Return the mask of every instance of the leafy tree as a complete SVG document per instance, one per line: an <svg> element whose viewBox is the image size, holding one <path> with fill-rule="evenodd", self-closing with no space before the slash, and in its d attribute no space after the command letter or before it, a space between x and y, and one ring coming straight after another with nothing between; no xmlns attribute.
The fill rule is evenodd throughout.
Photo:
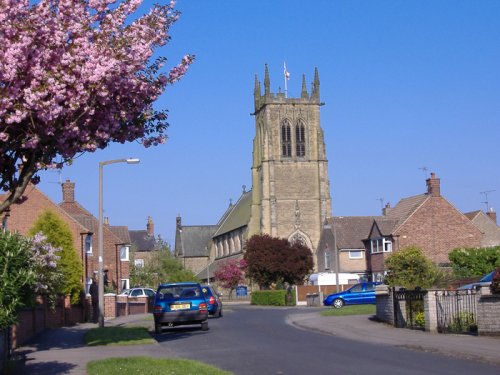
<svg viewBox="0 0 500 375"><path fill-rule="evenodd" d="M410 246L392 254L385 260L385 264L388 269L388 273L385 279L386 283L392 286L401 286L410 289L415 289L416 287L427 288L431 287L437 283L441 277L441 273L438 268L430 259L426 258L421 249L414 246Z"/></svg>
<svg viewBox="0 0 500 375"><path fill-rule="evenodd" d="M49 302L54 302L54 286L58 285L60 274L56 268L58 258L54 253L58 250L47 244L43 236L38 235L31 239L25 238L18 234L12 234L5 231L0 231L0 329L6 328L17 321L19 309L33 304L35 294L46 294L49 298Z"/></svg>
<svg viewBox="0 0 500 375"><path fill-rule="evenodd" d="M59 293L65 295L71 295L71 303L78 303L82 286L81 280L82 272L82 265L73 244L73 238L70 230L67 224L53 212L48 210L41 214L34 224L33 228L30 229L30 235L34 235L41 232L46 237L46 241L55 247L60 249L58 255L60 258L58 265L62 274L61 282L58 288Z"/></svg>
<svg viewBox="0 0 500 375"><path fill-rule="evenodd" d="M178 65L166 71L161 69L166 60L165 56L151 61L154 50L170 40L169 29L179 16L172 1L167 5L156 5L147 13L131 22L129 18L136 12L142 0L42 0L34 1L0 0L0 147L0 190L9 191L8 197L0 204L0 213L20 199L28 183L39 182L38 171L49 168L61 168L78 154L105 148L111 143L139 140L146 147L165 142L167 125L167 109L155 110L153 104L169 85L179 81L195 57L186 54Z"/></svg>
<svg viewBox="0 0 500 375"><path fill-rule="evenodd" d="M302 282L307 274L311 272L313 268L313 261L311 251L306 247L299 244L290 244L288 240L265 235L253 235L246 243L246 250L244 258L247 262L247 275L258 283L261 288L269 288L272 283L283 282L290 284L294 284Z"/></svg>
<svg viewBox="0 0 500 375"><path fill-rule="evenodd" d="M192 272L184 268L181 262L172 255L169 245L159 238L155 250L150 252L150 257L145 262L144 267L132 266L130 278L132 285L148 286L154 288L161 283L171 282L194 281L199 281Z"/></svg>
<svg viewBox="0 0 500 375"><path fill-rule="evenodd" d="M30 262L31 255L30 250L30 244L28 240L17 234L1 231L0 238L0 329L3 329L15 323L20 309L27 305L33 295L33 286L36 281L36 274Z"/></svg>
<svg viewBox="0 0 500 375"><path fill-rule="evenodd" d="M455 249L449 253L449 256L455 276L461 278L466 278L485 275L497 267L500 267L500 246L484 248L461 248Z"/></svg>
<svg viewBox="0 0 500 375"><path fill-rule="evenodd" d="M222 287L230 290L229 295L231 297L233 291L238 285L244 281L244 277L245 275L244 271L248 263L243 259L239 260L231 259L224 262L219 269L215 271L214 276L216 281L219 281Z"/></svg>

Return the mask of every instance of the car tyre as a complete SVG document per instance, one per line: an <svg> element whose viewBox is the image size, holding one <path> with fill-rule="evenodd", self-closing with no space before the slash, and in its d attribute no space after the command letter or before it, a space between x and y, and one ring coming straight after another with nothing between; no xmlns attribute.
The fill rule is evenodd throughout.
<svg viewBox="0 0 500 375"><path fill-rule="evenodd" d="M162 332L162 325L160 324L155 324L155 333L157 334L161 334Z"/></svg>
<svg viewBox="0 0 500 375"><path fill-rule="evenodd" d="M201 330L203 331L207 331L209 330L208 323L209 322L205 321L201 323Z"/></svg>
<svg viewBox="0 0 500 375"><path fill-rule="evenodd" d="M342 299L338 298L334 300L332 305L333 307L338 309L343 307L344 303L344 301Z"/></svg>

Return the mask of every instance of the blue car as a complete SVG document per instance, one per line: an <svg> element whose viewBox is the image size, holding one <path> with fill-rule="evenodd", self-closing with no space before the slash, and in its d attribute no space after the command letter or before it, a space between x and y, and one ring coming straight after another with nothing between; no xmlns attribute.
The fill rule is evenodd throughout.
<svg viewBox="0 0 500 375"><path fill-rule="evenodd" d="M223 316L222 307L222 301L219 295L212 286L208 285L203 285L202 288L203 293L208 304L208 309L209 315L214 317L219 318Z"/></svg>
<svg viewBox="0 0 500 375"><path fill-rule="evenodd" d="M362 283L356 284L347 290L343 291L343 292L331 294L326 297L322 303L326 306L332 306L336 308L340 308L345 305L366 304L376 304L375 291L375 287L383 283L379 282L364 282Z"/></svg>
<svg viewBox="0 0 500 375"><path fill-rule="evenodd" d="M155 331L158 334L162 332L163 326L172 327L180 325L189 325L200 324L203 331L208 330L208 306L200 284L192 282L179 283L159 284L155 299L153 311Z"/></svg>

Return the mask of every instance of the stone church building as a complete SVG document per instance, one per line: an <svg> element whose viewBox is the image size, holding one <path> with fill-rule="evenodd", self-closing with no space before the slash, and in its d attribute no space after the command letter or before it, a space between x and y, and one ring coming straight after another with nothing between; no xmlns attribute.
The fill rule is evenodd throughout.
<svg viewBox="0 0 500 375"><path fill-rule="evenodd" d="M311 92L307 92L305 75L302 79L302 90L299 98L289 98L282 92L272 93L268 68L266 64L263 94L259 78L255 77L254 98L255 136L253 142L252 188L249 192L243 187L242 195L235 204L231 204L216 225L204 226L184 226L179 216L176 222L175 255L201 279L213 278L213 273L225 259L243 257L245 241L255 234L265 234L303 243L311 250L314 259L322 228L326 218L331 216L331 202L327 160L323 133L320 120L320 109L323 104L320 99L320 82L317 68L314 73L314 79Z"/></svg>

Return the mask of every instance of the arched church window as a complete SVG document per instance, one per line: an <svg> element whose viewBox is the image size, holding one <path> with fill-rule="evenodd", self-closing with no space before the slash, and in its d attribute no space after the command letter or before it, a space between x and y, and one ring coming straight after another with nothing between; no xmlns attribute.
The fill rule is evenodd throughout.
<svg viewBox="0 0 500 375"><path fill-rule="evenodd" d="M290 241L293 245L294 244L296 243L304 246L307 247L307 241L301 234L297 233L295 234L294 234Z"/></svg>
<svg viewBox="0 0 500 375"><path fill-rule="evenodd" d="M282 156L287 157L291 157L291 128L290 124L288 120L284 120L281 127L281 136L282 152Z"/></svg>
<svg viewBox="0 0 500 375"><path fill-rule="evenodd" d="M296 156L299 157L304 157L305 155L305 127L303 123L299 122L296 127L295 129L296 149Z"/></svg>

